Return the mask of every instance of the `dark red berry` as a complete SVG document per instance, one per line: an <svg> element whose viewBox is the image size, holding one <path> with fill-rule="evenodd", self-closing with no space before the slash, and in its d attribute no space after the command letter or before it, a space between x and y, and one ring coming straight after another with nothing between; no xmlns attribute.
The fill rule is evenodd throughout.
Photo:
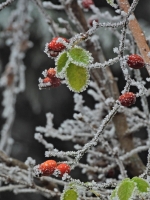
<svg viewBox="0 0 150 200"><path fill-rule="evenodd" d="M62 43L58 42L57 43L58 38L60 38L64 40L65 42L69 42L66 38L60 37L57 37L53 38L51 42L48 44L48 48L50 52L50 55L54 57L56 57L54 55L58 53L56 52L60 52L66 48Z"/></svg>
<svg viewBox="0 0 150 200"><path fill-rule="evenodd" d="M49 68L47 71L47 76L50 78L52 78L56 76L56 70L53 68Z"/></svg>
<svg viewBox="0 0 150 200"><path fill-rule="evenodd" d="M93 26L93 21L97 21L95 22L99 23L99 20L96 18L92 19L89 19L88 22L90 26Z"/></svg>
<svg viewBox="0 0 150 200"><path fill-rule="evenodd" d="M83 8L89 9L91 5L95 5L94 4L93 0L82 0L82 4Z"/></svg>
<svg viewBox="0 0 150 200"><path fill-rule="evenodd" d="M61 85L61 82L59 78L55 77L51 78L50 84L51 82L51 87L57 87Z"/></svg>
<svg viewBox="0 0 150 200"><path fill-rule="evenodd" d="M143 58L140 56L136 54L132 54L134 55L130 55L128 58L127 65L128 63L129 67L133 68L134 69L138 69L143 68L145 64Z"/></svg>
<svg viewBox="0 0 150 200"><path fill-rule="evenodd" d="M136 102L136 95L134 93L130 92L127 92L125 93L119 97L119 100L121 104L122 105L127 107L130 106Z"/></svg>
<svg viewBox="0 0 150 200"><path fill-rule="evenodd" d="M59 164L56 168L56 169L59 173L60 176L62 176L66 173L70 173L70 166L69 165L65 163L63 163Z"/></svg>
<svg viewBox="0 0 150 200"><path fill-rule="evenodd" d="M57 166L57 165L56 161L52 160L48 160L39 165L39 171L41 171L41 173L43 176L47 176L52 175L54 171Z"/></svg>

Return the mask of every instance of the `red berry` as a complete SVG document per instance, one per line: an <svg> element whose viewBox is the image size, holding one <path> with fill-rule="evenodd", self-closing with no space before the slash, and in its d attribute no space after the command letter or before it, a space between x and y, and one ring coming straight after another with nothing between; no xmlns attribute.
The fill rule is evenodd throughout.
<svg viewBox="0 0 150 200"><path fill-rule="evenodd" d="M43 163L39 165L39 169L41 172L43 176L45 176L52 175L54 171L57 166L57 165L56 161L52 160L46 160L48 161L44 162Z"/></svg>
<svg viewBox="0 0 150 200"><path fill-rule="evenodd" d="M51 78L50 84L51 82L51 87L57 87L61 85L61 82L59 78L55 77Z"/></svg>
<svg viewBox="0 0 150 200"><path fill-rule="evenodd" d="M56 74L56 70L53 68L49 68L47 72L47 76L50 78L56 77L55 76Z"/></svg>
<svg viewBox="0 0 150 200"><path fill-rule="evenodd" d="M136 95L134 93L130 92L127 92L125 93L119 97L119 102L120 100L121 105L126 106L128 106L126 107L130 106L136 102Z"/></svg>
<svg viewBox="0 0 150 200"><path fill-rule="evenodd" d="M47 75L47 77L43 79L43 83L50 83L51 85L49 86L53 87L57 87L61 85L61 80L60 79L56 77L51 77L50 79Z"/></svg>
<svg viewBox="0 0 150 200"><path fill-rule="evenodd" d="M43 83L47 83L51 82L51 79L48 77L47 77L43 79Z"/></svg>
<svg viewBox="0 0 150 200"><path fill-rule="evenodd" d="M134 55L130 55L128 58L127 64L130 65L128 66L134 69L139 69L143 67L144 67L145 64L143 58L140 56L136 54L132 54Z"/></svg>
<svg viewBox="0 0 150 200"><path fill-rule="evenodd" d="M89 9L91 5L95 5L94 4L93 0L82 0L82 4L83 8L88 9Z"/></svg>
<svg viewBox="0 0 150 200"><path fill-rule="evenodd" d="M54 55L57 54L57 52L61 52L63 49L67 48L61 43L60 42L57 42L58 38L60 38L64 40L65 42L70 42L66 38L62 38L62 37L56 37L52 39L52 41L48 44L48 49L49 49L51 57L53 55L53 57L55 57ZM54 52L56 52L55 54ZM54 53L54 55L53 54ZM54 51L54 52L53 52ZM52 54L52 55L51 55Z"/></svg>
<svg viewBox="0 0 150 200"><path fill-rule="evenodd" d="M56 169L60 174L58 175L62 176L66 173L70 173L70 166L69 165L65 163L63 163L59 164L56 168Z"/></svg>

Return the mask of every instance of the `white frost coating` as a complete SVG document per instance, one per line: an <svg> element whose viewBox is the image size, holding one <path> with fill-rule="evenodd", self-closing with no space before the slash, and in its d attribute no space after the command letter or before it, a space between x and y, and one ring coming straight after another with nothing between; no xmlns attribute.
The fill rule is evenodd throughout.
<svg viewBox="0 0 150 200"><path fill-rule="evenodd" d="M91 64L91 68L101 68L104 78L97 76L98 83L89 82L90 89L86 92L91 96L90 101L93 101L90 108L87 103L81 95L74 94L74 110L82 114L74 114L74 119L66 119L57 130L53 124L53 116L50 112L46 116L46 124L44 127L38 126L36 129L35 137L46 149L45 156L50 158L55 156L58 163L63 160L69 164L72 169L76 167L83 173L87 174L87 183L82 182L78 179L74 179L67 175L63 176L61 181L54 177L46 177L38 178L38 182L47 180L50 184L54 182L54 187L61 185L74 187L78 190L81 198L88 199L93 198L91 191L97 192L95 199L99 198L99 194L102 199L108 198L111 192L119 182L113 177L108 178L113 170L119 167L119 178L124 179L126 175L123 164L129 161L130 157L139 152L146 151L149 147L149 141L139 139L135 141L135 149L129 152L125 153L119 145L114 124L112 118L120 105L118 101L116 103L112 97L115 94L110 92L106 89L107 82L112 88L111 80L108 80L104 68L111 65L116 62L120 62L121 69L124 74L126 83L124 92L130 91L130 86L137 87L136 97L140 97L142 107L141 111L133 105L134 107L120 109L119 112L124 112L127 121L128 127L126 134L130 134L145 126L149 135L150 128L149 109L145 94L150 96L150 90L146 91L146 81L142 79L141 74L137 72L140 70L128 70L127 61L125 54L125 49L130 55L137 51L129 31L124 27L133 16L129 16L133 13L137 0L133 0L133 5L122 22L122 16L113 16L108 12L104 12L91 5L91 9L98 17L99 21L105 19L105 23L94 23L94 27L85 33L76 34L66 31L69 22L59 19L65 28L60 28L58 24L55 28L61 34L75 35L68 44L67 51L75 45L81 42L85 45L84 41L90 39L99 55L101 61L101 54L99 42L99 36L94 35L96 30L101 27L107 28L107 32L111 30L119 41L119 46L117 52L117 57L111 58L105 62L102 57L102 63L98 63ZM42 194L49 199L53 196L60 195L60 191L56 189L48 190L44 187L37 186L33 181L32 176L32 168L28 166L28 170L8 166L1 162L0 167L1 174L0 179L3 183L0 191L13 191L14 193L31 192L37 192ZM6 94L4 93L8 99L3 104L7 109L4 116L10 117L6 122L1 135L2 136L9 131L13 121L14 106L16 99L11 97L22 89L25 84L21 85L19 81L24 73L25 68L21 67L17 77L15 68L15 77L19 84L16 88L8 90ZM15 66L15 57L21 60L25 57L23 53L18 54L18 49L16 49L11 56L11 65ZM61 151L61 145L64 145L63 141L71 141L71 145L74 151ZM149 180L150 158L150 151L148 154L148 163L143 176ZM53 137L62 142L57 150L53 144L47 142L47 137L50 142ZM7 86L7 77L5 74L0 81L1 86ZM41 176L39 165L34 168L36 176ZM65 7L65 3L71 3L71 1L60 0L61 6ZM18 42L18 38L24 35L15 32L14 36ZM12 143L6 136L7 146ZM82 163L82 155L86 158L85 163ZM13 40L9 39L9 45L13 45ZM20 12L19 18L22 23L22 13ZM18 26L15 21L14 27L17 31ZM40 78L38 83L43 84L43 79ZM32 160L28 159L27 164L31 163L33 166ZM26 1L20 0L22 6ZM145 200L150 198L144 194ZM35 0L37 4L41 0ZM76 17L72 15L73 19L75 21ZM4 142L0 147L5 146ZM6 185L10 180L11 184ZM150 81L150 77L145 80ZM113 108L113 106L117 104L117 107ZM9 158L9 162L14 160ZM53 3L52 8L56 6ZM128 39L124 38L126 34ZM46 76L46 70L43 75ZM134 73L132 77L129 74ZM21 62L19 66L23 66ZM49 51L49 54L54 52ZM149 65L145 64L146 68ZM56 176L59 176L57 171ZM98 84L102 85L101 88Z"/></svg>
<svg viewBox="0 0 150 200"><path fill-rule="evenodd" d="M113 52L118 54L119 53L119 49L116 47L114 47L113 50Z"/></svg>
<svg viewBox="0 0 150 200"><path fill-rule="evenodd" d="M150 78L146 78L147 81L150 82Z"/></svg>
<svg viewBox="0 0 150 200"><path fill-rule="evenodd" d="M147 56L150 57L150 52L149 53L148 51Z"/></svg>
<svg viewBox="0 0 150 200"><path fill-rule="evenodd" d="M129 20L134 20L135 18L135 16L133 14L129 16L128 20L131 21Z"/></svg>
<svg viewBox="0 0 150 200"><path fill-rule="evenodd" d="M127 13L123 11L121 11L121 15L124 17L128 16L127 15Z"/></svg>

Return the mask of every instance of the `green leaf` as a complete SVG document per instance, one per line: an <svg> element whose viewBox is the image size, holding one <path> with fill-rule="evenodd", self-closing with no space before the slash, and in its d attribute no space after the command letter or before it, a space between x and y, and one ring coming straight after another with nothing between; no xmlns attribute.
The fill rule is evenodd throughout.
<svg viewBox="0 0 150 200"><path fill-rule="evenodd" d="M88 51L85 50L80 47L77 46L68 51L68 54L71 60L71 62L77 65L81 66L88 67L89 64L93 62L93 59L91 55Z"/></svg>
<svg viewBox="0 0 150 200"><path fill-rule="evenodd" d="M135 182L139 192L148 192L148 190L150 187L150 185L148 184L149 183L144 180L144 179L137 177L133 177L132 180L133 181Z"/></svg>
<svg viewBox="0 0 150 200"><path fill-rule="evenodd" d="M129 179L124 179L126 180L122 181L118 188L117 193L118 198L119 196L119 200L129 200L133 193L135 188L135 183Z"/></svg>
<svg viewBox="0 0 150 200"><path fill-rule="evenodd" d="M62 194L61 199L64 200L77 200L78 196L78 194L76 190L72 189L67 189L69 190L65 190Z"/></svg>
<svg viewBox="0 0 150 200"><path fill-rule="evenodd" d="M112 199L110 200L113 200L114 196L115 198L117 193L116 189L114 189L111 194L110 198Z"/></svg>
<svg viewBox="0 0 150 200"><path fill-rule="evenodd" d="M89 73L88 69L85 68L81 66L78 66L72 63L70 63L68 68L66 70L66 82L68 85L69 89L75 92L81 92L85 90L89 82Z"/></svg>
<svg viewBox="0 0 150 200"><path fill-rule="evenodd" d="M67 67L68 67L69 62L70 62L68 58L67 53L65 50L64 52L60 53L56 60L56 67L57 65L56 70L57 76L60 78L64 77L64 74L63 74L66 68Z"/></svg>

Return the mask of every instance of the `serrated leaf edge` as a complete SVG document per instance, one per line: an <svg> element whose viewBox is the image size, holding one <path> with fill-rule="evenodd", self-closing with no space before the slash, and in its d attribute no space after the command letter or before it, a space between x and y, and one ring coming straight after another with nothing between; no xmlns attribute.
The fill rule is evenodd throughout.
<svg viewBox="0 0 150 200"><path fill-rule="evenodd" d="M71 61L68 55L68 52L66 51L62 51L57 57L55 60L56 70L56 76L59 78L64 78L65 77L65 73L64 75L66 69L69 65ZM68 60L60 73L59 71L58 73L57 68L58 64L57 64L60 57L63 53L67 52L65 53L67 53Z"/></svg>
<svg viewBox="0 0 150 200"><path fill-rule="evenodd" d="M136 183L131 180L132 179L127 178L123 180L119 183L119 185L113 190L116 190L116 196L112 198L111 197L110 195L110 200L120 200L120 199L117 193L118 193L118 190L120 186L123 182L129 181L134 183L135 187L133 190L131 197L130 196L129 200L132 200L135 194L136 189L137 191Z"/></svg>
<svg viewBox="0 0 150 200"><path fill-rule="evenodd" d="M135 186L133 190L131 195L128 200L132 200L133 199L135 195L136 187L135 183L133 182ZM118 193L117 195L118 200L120 200L119 195L118 197ZM118 192L118 190L116 191Z"/></svg>
<svg viewBox="0 0 150 200"><path fill-rule="evenodd" d="M73 189L77 194L77 200L79 200L79 194L76 188L74 187L67 188L69 187L65 188L64 189L60 197L60 200L64 200L65 191L66 192L69 190Z"/></svg>
<svg viewBox="0 0 150 200"><path fill-rule="evenodd" d="M86 84L82 87L80 91L75 90L70 86L69 81L67 76L67 72L65 71L66 72L65 75L66 82L67 86L70 90L70 91L79 93L85 91L89 85L90 81L90 75L88 70L87 68L86 75L87 79ZM83 66L79 66L79 67L83 67L84 68ZM74 64L74 63L73 62L73 64ZM78 65L77 64L77 66L78 66ZM67 69L67 68L66 67L66 69Z"/></svg>
<svg viewBox="0 0 150 200"><path fill-rule="evenodd" d="M141 179L145 181L149 186L149 188L147 188L147 192L140 192L137 186L137 184L134 180L133 178L136 178L134 177L130 180L133 181L136 187L138 193L141 194L146 194L150 192L150 185L148 181L142 178L139 179ZM136 177L138 178L140 177Z"/></svg>
<svg viewBox="0 0 150 200"><path fill-rule="evenodd" d="M69 59L73 64L84 67L85 68L89 68L89 64L91 64L93 61L94 60L91 53L88 51L87 51L81 47L79 46L74 46L73 48L81 49L85 51L88 55L89 59L89 63L87 65L83 64L82 62L78 62L74 61L69 53L69 50L68 53Z"/></svg>

